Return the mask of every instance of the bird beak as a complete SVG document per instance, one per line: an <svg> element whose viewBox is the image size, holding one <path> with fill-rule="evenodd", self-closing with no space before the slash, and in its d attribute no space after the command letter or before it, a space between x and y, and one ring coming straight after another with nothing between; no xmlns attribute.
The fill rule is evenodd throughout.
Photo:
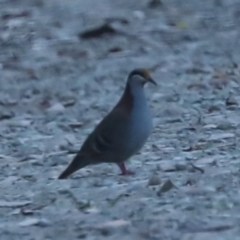
<svg viewBox="0 0 240 240"><path fill-rule="evenodd" d="M155 85L157 85L157 83L151 78L150 78L147 80Z"/></svg>

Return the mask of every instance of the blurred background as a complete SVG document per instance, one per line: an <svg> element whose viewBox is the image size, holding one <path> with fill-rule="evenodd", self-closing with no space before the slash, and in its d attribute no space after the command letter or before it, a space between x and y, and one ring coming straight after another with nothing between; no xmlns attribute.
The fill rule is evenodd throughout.
<svg viewBox="0 0 240 240"><path fill-rule="evenodd" d="M141 239L220 239L239 239L239 226L231 216L239 211L239 162L240 90L239 86L240 36L240 0L113 0L0 0L0 185L2 196L0 202L0 233L1 239L47 239L100 239ZM123 91L128 73L136 67L147 67L160 87L147 86L146 93L153 112L155 130L145 149L130 162L130 168L139 170L136 177L124 179L118 177L116 166L104 164L81 171L72 179L58 183L55 179L72 158L89 132L116 103ZM160 175L157 188L169 179L182 190L191 185L189 192L173 190L160 198L153 190L145 187L154 172ZM189 162L201 167L204 171L189 166ZM120 196L121 202L115 201Z"/></svg>

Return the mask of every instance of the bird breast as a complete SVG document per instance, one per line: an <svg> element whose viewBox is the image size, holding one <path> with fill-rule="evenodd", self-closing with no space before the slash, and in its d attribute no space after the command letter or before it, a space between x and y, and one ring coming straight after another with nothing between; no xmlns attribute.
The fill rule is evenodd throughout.
<svg viewBox="0 0 240 240"><path fill-rule="evenodd" d="M133 106L130 118L131 118L131 135L130 133L131 139L132 137L131 142L134 144L135 152L139 151L143 146L150 134L152 130L153 125L152 120L152 118L149 106L148 106L146 98L142 88L142 91L138 92L133 92Z"/></svg>

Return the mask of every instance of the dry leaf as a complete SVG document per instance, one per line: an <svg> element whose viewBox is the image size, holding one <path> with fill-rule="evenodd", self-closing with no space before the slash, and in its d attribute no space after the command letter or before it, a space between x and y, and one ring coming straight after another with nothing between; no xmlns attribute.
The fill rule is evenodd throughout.
<svg viewBox="0 0 240 240"><path fill-rule="evenodd" d="M0 200L0 207L10 207L8 208L15 207L22 207L30 204L32 202L28 201L8 201Z"/></svg>
<svg viewBox="0 0 240 240"><path fill-rule="evenodd" d="M216 129L217 127L217 125L213 124L208 124L202 127L205 129Z"/></svg>
<svg viewBox="0 0 240 240"><path fill-rule="evenodd" d="M204 173L204 170L202 168L198 167L191 163L190 164L190 165L194 171L196 170L202 172L200 173Z"/></svg>
<svg viewBox="0 0 240 240"><path fill-rule="evenodd" d="M18 226L25 227L35 225L39 223L39 219L35 218L29 218L31 219L27 219L19 223L18 222Z"/></svg>
<svg viewBox="0 0 240 240"><path fill-rule="evenodd" d="M118 220L115 220L106 222L102 224L97 225L96 227L98 228L113 227L119 227L128 225L131 223L128 221L126 221L122 219Z"/></svg>
<svg viewBox="0 0 240 240"><path fill-rule="evenodd" d="M112 207L118 203L116 202L118 202L123 198L130 195L122 193L120 194L116 197L111 199L107 199L111 207Z"/></svg>
<svg viewBox="0 0 240 240"><path fill-rule="evenodd" d="M76 128L80 128L84 125L83 124L82 122L72 122L74 123L69 123L69 126L74 129Z"/></svg>
<svg viewBox="0 0 240 240"><path fill-rule="evenodd" d="M226 87L227 83L228 85L229 79L230 78L224 78L227 76L223 75L225 76L221 78L213 78L209 83L211 86L216 88L217 89L221 89L225 87Z"/></svg>
<svg viewBox="0 0 240 240"><path fill-rule="evenodd" d="M6 13L2 15L2 20L6 20L4 21L16 18L30 17L31 16L31 12L30 12L26 10L25 10L21 12L17 12L13 13L15 12L10 13Z"/></svg>
<svg viewBox="0 0 240 240"><path fill-rule="evenodd" d="M102 36L105 35L112 35L117 33L115 29L108 23L106 23L101 26L88 30L84 31L81 33L79 35L80 38L83 39L97 38Z"/></svg>
<svg viewBox="0 0 240 240"><path fill-rule="evenodd" d="M196 83L192 83L188 85L187 89L191 90L192 89L201 90L199 89L206 90L207 89L207 85L201 82L194 82Z"/></svg>
<svg viewBox="0 0 240 240"><path fill-rule="evenodd" d="M216 160L214 159L212 158L214 157L204 157L206 158L201 158L196 161L197 164L200 165L204 166L208 165L212 165L216 164Z"/></svg>
<svg viewBox="0 0 240 240"><path fill-rule="evenodd" d="M82 50L83 51L79 50L81 51L77 51L74 49L62 49L58 51L57 54L62 57L69 57L75 59L77 59L82 58L87 56L87 52Z"/></svg>
<svg viewBox="0 0 240 240"><path fill-rule="evenodd" d="M198 187L200 186L196 186L194 187L190 187L182 188L181 190L185 192L187 194L193 196L202 196L207 194L216 192L216 189L212 187L208 186Z"/></svg>
<svg viewBox="0 0 240 240"><path fill-rule="evenodd" d="M177 22L175 25L177 28L182 29L189 27L188 26L186 22L180 21L181 22Z"/></svg>
<svg viewBox="0 0 240 240"><path fill-rule="evenodd" d="M217 134L212 134L210 138L207 140L212 141L216 141L224 139L231 138L235 137L234 133L215 133Z"/></svg>
<svg viewBox="0 0 240 240"><path fill-rule="evenodd" d="M112 53L114 53L123 51L123 49L119 47L112 47L114 48L110 48L108 51Z"/></svg>
<svg viewBox="0 0 240 240"><path fill-rule="evenodd" d="M160 0L151 0L149 3L149 7L151 8L155 8L161 6L162 5L162 1Z"/></svg>
<svg viewBox="0 0 240 240"><path fill-rule="evenodd" d="M27 219L23 221L18 223L18 226L22 227L26 227L36 225L43 227L45 227L49 225L49 221L45 219L34 218L31 218Z"/></svg>

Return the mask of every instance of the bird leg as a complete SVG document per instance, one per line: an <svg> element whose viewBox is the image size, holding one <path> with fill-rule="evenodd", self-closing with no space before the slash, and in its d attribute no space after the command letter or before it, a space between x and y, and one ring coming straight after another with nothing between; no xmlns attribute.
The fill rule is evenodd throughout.
<svg viewBox="0 0 240 240"><path fill-rule="evenodd" d="M121 174L119 175L131 175L135 174L133 171L129 170L126 169L124 162L116 164L118 165L121 171Z"/></svg>

